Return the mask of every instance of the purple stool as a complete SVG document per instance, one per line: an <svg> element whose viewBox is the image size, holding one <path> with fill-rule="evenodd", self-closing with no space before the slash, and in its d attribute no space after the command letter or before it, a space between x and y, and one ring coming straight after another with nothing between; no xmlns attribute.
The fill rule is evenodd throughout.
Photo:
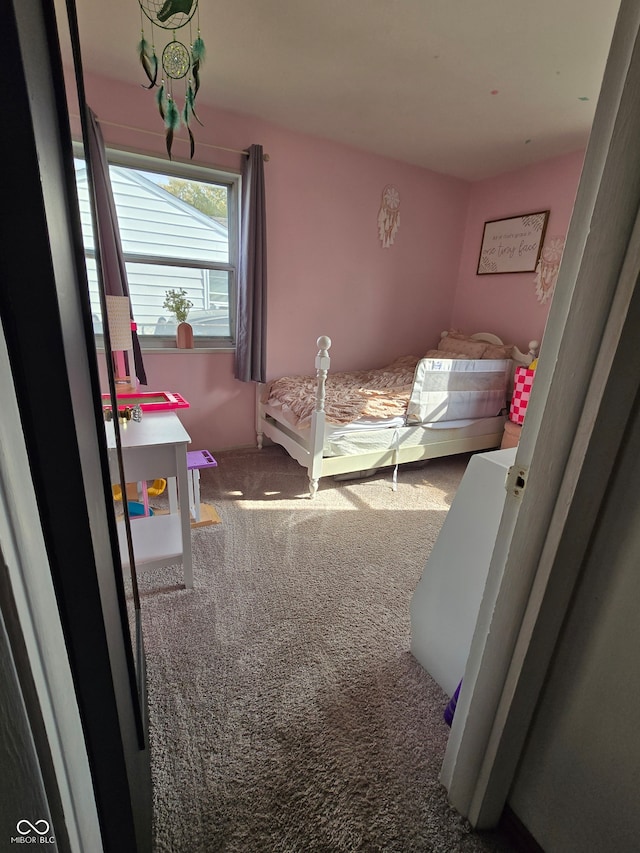
<svg viewBox="0 0 640 853"><path fill-rule="evenodd" d="M187 468L189 472L189 478L188 482L189 494L190 513L192 518L195 522L200 522L200 468L209 468L217 466L217 462L208 450L204 450L187 452Z"/></svg>

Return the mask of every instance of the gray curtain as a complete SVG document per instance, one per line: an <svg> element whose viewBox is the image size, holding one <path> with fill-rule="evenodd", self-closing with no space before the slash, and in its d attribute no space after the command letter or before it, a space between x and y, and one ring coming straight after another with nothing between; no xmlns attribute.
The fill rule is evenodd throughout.
<svg viewBox="0 0 640 853"><path fill-rule="evenodd" d="M87 136L86 143L89 148L89 157L86 165L91 168L91 177L94 190L95 229L99 245L100 263L104 288L107 295L118 296L130 296L127 276L109 173L105 148L101 130L97 118L91 109L87 106ZM142 385L148 385L137 333L132 331L135 374ZM130 311L132 322L134 318L130 302Z"/></svg>
<svg viewBox="0 0 640 853"><path fill-rule="evenodd" d="M235 377L240 380L264 382L266 377L266 298L267 276L266 253L266 225L263 148L259 145L251 145L242 172L242 183L240 256L237 295Z"/></svg>

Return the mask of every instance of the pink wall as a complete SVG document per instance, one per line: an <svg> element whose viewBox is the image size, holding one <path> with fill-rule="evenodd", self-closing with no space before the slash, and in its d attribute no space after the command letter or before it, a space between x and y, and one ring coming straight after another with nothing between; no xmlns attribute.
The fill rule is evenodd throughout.
<svg viewBox="0 0 640 853"><path fill-rule="evenodd" d="M517 344L522 350L532 338L541 341L551 301L541 304L535 293L533 273L526 273L476 276L476 271L485 221L543 210L550 209L546 239L566 236L581 172L584 152L579 151L472 185L451 326L467 330L491 330L508 342Z"/></svg>
<svg viewBox="0 0 640 853"><path fill-rule="evenodd" d="M270 157L266 170L268 270L267 363L269 378L288 373L312 373L318 335L327 334L332 337L332 367L338 370L383 364L400 354L419 353L433 346L451 317L470 186L465 182L317 138L295 133L256 118L200 107L199 114L206 127L196 127L196 163L240 170L241 156L211 147L243 148L259 142ZM215 450L254 443L254 386L233 380L231 353L145 353L149 389L178 390L192 405L182 418L192 437L193 446ZM124 84L88 75L85 82L87 102L100 120L106 145L166 157L163 130L152 95L137 84ZM377 234L377 216L384 185L395 184L401 196L401 223L393 247L382 249ZM186 145L179 139L174 145L175 159L185 159Z"/></svg>
<svg viewBox="0 0 640 853"><path fill-rule="evenodd" d="M331 338L334 370L381 365L401 354L426 350L448 322L453 302L457 261L462 242L458 224L467 206L468 188L461 182L321 140L282 132L277 148L278 161L269 163L268 195L270 202L268 225L269 269L268 322L269 326L268 369L270 376L312 370L317 335L328 334ZM393 245L383 250L378 238L376 221L383 187L390 182L398 188L401 200L401 223Z"/></svg>
<svg viewBox="0 0 640 853"><path fill-rule="evenodd" d="M268 271L267 346L267 376L313 372L317 336L327 333L332 339L332 369L339 370L381 365L401 354L419 353L435 345L441 330L453 325L466 331L491 330L523 348L533 338L541 339L549 307L536 299L532 274L475 276L484 221L549 208L548 237L566 235L582 164L582 151L499 177L471 184L321 139L296 133L255 118L201 107L198 111L206 127L196 127L196 163L239 170L242 156L213 147L244 148L257 141L270 156L266 171ZM196 448L215 450L255 443L255 386L233 379L233 354L226 352L165 352L144 354L150 389L178 390L192 405L181 415ZM166 157L163 129L152 97L142 86L86 77L87 101L99 118L107 145ZM383 250L377 235L377 216L384 185L393 184L399 189L401 221L393 246ZM175 159L186 159L186 143L180 138L174 144Z"/></svg>

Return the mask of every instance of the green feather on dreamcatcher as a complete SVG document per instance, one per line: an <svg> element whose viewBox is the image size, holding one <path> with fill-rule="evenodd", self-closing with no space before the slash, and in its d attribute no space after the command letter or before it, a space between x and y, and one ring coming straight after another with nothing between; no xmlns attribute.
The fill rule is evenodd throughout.
<svg viewBox="0 0 640 853"><path fill-rule="evenodd" d="M204 61L206 52L204 43L200 35L200 31L198 28L198 36L192 45L191 50L192 72L195 85L194 94L193 93L194 100L200 87L200 80L199 76L200 68Z"/></svg>
<svg viewBox="0 0 640 853"><path fill-rule="evenodd" d="M165 120L166 129L166 147L169 159L172 159L172 145L175 132L179 129L180 123L180 113L171 94L167 96Z"/></svg>
<svg viewBox="0 0 640 853"><path fill-rule="evenodd" d="M144 88L151 89L156 85L158 68L158 60L155 51L155 47L153 44L150 49L144 35L144 30L141 33L141 39L138 45L138 54L144 71L149 81L149 85Z"/></svg>
<svg viewBox="0 0 640 853"><path fill-rule="evenodd" d="M172 151L175 135L183 122L188 134L191 160L195 151L195 140L190 124L193 118L203 127L195 109L196 96L200 88L200 71L206 55L205 46L200 34L198 0L138 0L141 10L141 39L138 45L138 55L149 85L143 84L148 90L156 87L155 98L158 112L166 127L165 139L168 156L172 160ZM198 10L198 24L197 35L188 48L176 38L176 32L191 22ZM155 49L154 26L173 31L173 38L164 48L159 62ZM174 83L184 78L185 84L184 106L181 112L174 98ZM151 23L152 35L151 46L145 37L144 26L145 16ZM162 79L158 82L160 64L163 72Z"/></svg>
<svg viewBox="0 0 640 853"><path fill-rule="evenodd" d="M161 118L164 122L166 114L166 97L164 85L164 80L158 88L156 95L156 101Z"/></svg>

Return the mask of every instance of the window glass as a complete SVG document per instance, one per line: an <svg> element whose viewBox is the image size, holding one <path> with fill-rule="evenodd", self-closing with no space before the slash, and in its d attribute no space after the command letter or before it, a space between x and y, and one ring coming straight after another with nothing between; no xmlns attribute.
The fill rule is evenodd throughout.
<svg viewBox="0 0 640 853"><path fill-rule="evenodd" d="M161 171L149 170L150 158L139 158L139 167L132 156L127 158L135 163L111 162L118 154L109 151L111 180L133 311L139 337L143 346L175 346L176 317L164 307L167 290L183 290L192 304L188 317L198 346L230 345L234 339L233 311L237 256L237 176L212 173L211 180L203 180L203 170L183 175L168 173L166 161L156 161ZM100 305L85 163L76 158L75 166L95 334L102 333Z"/></svg>

